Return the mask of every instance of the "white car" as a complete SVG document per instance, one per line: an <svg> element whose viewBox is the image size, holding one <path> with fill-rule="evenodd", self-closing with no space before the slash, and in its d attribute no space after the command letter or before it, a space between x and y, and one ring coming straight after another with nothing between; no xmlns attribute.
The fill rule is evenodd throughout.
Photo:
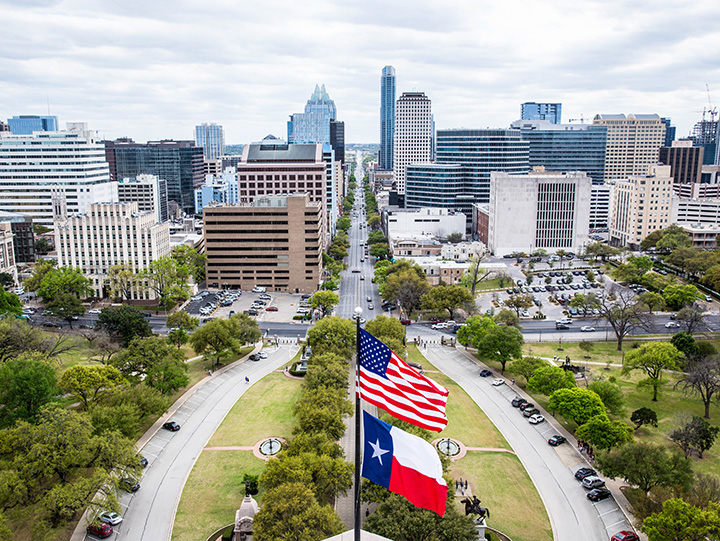
<svg viewBox="0 0 720 541"><path fill-rule="evenodd" d="M581 332L595 332L596 329L594 327L590 326L582 326L580 329Z"/></svg>
<svg viewBox="0 0 720 541"><path fill-rule="evenodd" d="M266 352L262 351L261 351L257 354L260 358L264 359L268 358L268 354Z"/></svg>
<svg viewBox="0 0 720 541"><path fill-rule="evenodd" d="M306 308L301 307L297 309L296 312L298 314L306 315L310 313L310 310Z"/></svg>
<svg viewBox="0 0 720 541"><path fill-rule="evenodd" d="M116 525L122 522L123 518L120 514L113 512L107 511L102 513L99 517L100 521L112 525Z"/></svg>
<svg viewBox="0 0 720 541"><path fill-rule="evenodd" d="M670 321L665 324L666 329L667 328L679 328L680 326L677 322L673 321Z"/></svg>
<svg viewBox="0 0 720 541"><path fill-rule="evenodd" d="M503 379L499 378L495 378L497 379L493 379L491 383L492 383L493 386L500 386L504 384L505 383Z"/></svg>
<svg viewBox="0 0 720 541"><path fill-rule="evenodd" d="M545 418L540 414L534 414L529 417L528 421L532 424L537 424L541 423L545 421Z"/></svg>
<svg viewBox="0 0 720 541"><path fill-rule="evenodd" d="M88 311L89 314L94 314L96 315L101 314L102 310L97 308L96 308Z"/></svg>

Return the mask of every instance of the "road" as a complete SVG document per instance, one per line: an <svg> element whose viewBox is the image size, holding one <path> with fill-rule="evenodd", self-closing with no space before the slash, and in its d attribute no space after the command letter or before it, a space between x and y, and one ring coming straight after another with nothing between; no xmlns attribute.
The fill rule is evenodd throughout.
<svg viewBox="0 0 720 541"><path fill-rule="evenodd" d="M574 470L585 465L576 451L568 443L555 448L547 444L548 437L554 433L568 434L553 427L548 422L533 426L509 402L516 393L507 386L493 387L488 378L478 378L479 366L454 348L430 346L425 354L428 360L462 387L498 428L522 462L543 500L553 527L553 537L560 540L579 539L586 541L607 541L612 534L624 529L631 529L614 500L610 499L593 504L586 497L587 493L573 477ZM546 418L553 419L547 413L543 412Z"/></svg>
<svg viewBox="0 0 720 541"><path fill-rule="evenodd" d="M170 539L176 510L184 485L197 459L208 441L232 407L252 384L271 372L285 366L298 350L297 346L281 346L277 348L265 348L269 358L257 362L247 361L238 363L206 379L205 384L198 388L181 407L164 421L171 419L181 424L181 429L175 433L161 430L154 434L140 452L150 461L141 482L141 487L134 495L124 494L121 504L128 506L124 513L124 520L116 529L118 539L157 541ZM246 375L250 379L251 385L245 383Z"/></svg>

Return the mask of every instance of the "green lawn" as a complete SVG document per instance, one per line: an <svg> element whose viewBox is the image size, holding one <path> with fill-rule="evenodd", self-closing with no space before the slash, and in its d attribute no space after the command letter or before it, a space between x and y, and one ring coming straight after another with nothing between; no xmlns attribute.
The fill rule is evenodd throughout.
<svg viewBox="0 0 720 541"><path fill-rule="evenodd" d="M481 499L482 505L490 509L490 517L487 521L488 525L499 530L514 539L526 541L543 541L552 540L552 529L543 503L522 464L516 456L505 453L494 453L470 450L464 458L454 463L450 473L454 479L467 479L472 490ZM464 507L460 503L461 496L455 501L464 514Z"/></svg>

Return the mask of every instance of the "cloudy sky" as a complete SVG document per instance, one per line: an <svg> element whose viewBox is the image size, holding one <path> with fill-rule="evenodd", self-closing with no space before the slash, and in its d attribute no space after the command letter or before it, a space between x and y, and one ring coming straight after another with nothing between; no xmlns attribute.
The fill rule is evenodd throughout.
<svg viewBox="0 0 720 541"><path fill-rule="evenodd" d="M437 128L505 127L518 117L522 101L560 101L563 105L563 119L584 117L589 122L596 113L655 113L672 118L680 136L686 135L708 105L707 83L714 106L720 103L720 1L712 0L685 2L658 0L507 0L361 0L357 2L310 0L172 0L83 0L0 0L0 119L19 114L47 114L48 107L61 121L86 121L108 139L127 135L138 141L163 138L190 139L197 123L214 122L224 125L228 144L255 141L270 133L285 137L288 114L301 112L316 83L324 83L346 125L347 142L379 142L379 83L381 68L389 63L397 69L397 91L423 91L432 99Z"/></svg>

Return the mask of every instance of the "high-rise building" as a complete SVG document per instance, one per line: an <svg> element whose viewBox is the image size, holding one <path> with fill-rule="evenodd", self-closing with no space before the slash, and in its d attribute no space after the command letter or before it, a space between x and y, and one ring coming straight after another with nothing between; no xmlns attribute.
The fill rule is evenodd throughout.
<svg viewBox="0 0 720 541"><path fill-rule="evenodd" d="M1 121L0 122L0 132L6 132L10 131L10 129L9 125Z"/></svg>
<svg viewBox="0 0 720 541"><path fill-rule="evenodd" d="M380 147L378 157L378 165L380 170L391 170L393 167L393 154L395 119L396 95L396 72L393 66L388 65L383 68L381 78L381 94L380 121Z"/></svg>
<svg viewBox="0 0 720 541"><path fill-rule="evenodd" d="M321 144L330 143L330 122L337 119L337 110L334 102L329 96L323 83L322 87L316 85L315 90L306 104L304 113L291 114L288 123L288 143L317 143Z"/></svg>
<svg viewBox="0 0 720 541"><path fill-rule="evenodd" d="M610 212L612 197L612 186L604 184L597 184L593 183L591 194L589 222L589 226L590 232L607 232L609 227L610 217Z"/></svg>
<svg viewBox="0 0 720 541"><path fill-rule="evenodd" d="M32 135L33 132L40 131L49 131L54 132L59 130L57 116L19 115L8 119L8 124L11 132L16 135Z"/></svg>
<svg viewBox="0 0 720 541"><path fill-rule="evenodd" d="M211 287L235 287L248 290L256 286L263 286L269 290L291 293L311 293L318 289L322 280L323 224L323 205L318 201L312 201L308 193L288 195L272 195L257 197L251 203L228 205L212 205L204 208L204 227L207 284Z"/></svg>
<svg viewBox="0 0 720 541"><path fill-rule="evenodd" d="M148 212L154 213L156 221L160 223L167 221L169 217L168 212L167 184L165 180L161 179L154 175L139 175L133 179L126 178L118 182L118 201L124 203L134 202L138 204L138 211L143 213Z"/></svg>
<svg viewBox="0 0 720 541"><path fill-rule="evenodd" d="M548 103L526 102L521 105L521 120L546 120L553 124L561 124L561 117L562 103Z"/></svg>
<svg viewBox="0 0 720 541"><path fill-rule="evenodd" d="M599 114L594 117L593 124L607 127L607 143L605 167L605 181L625 180L632 175L646 175L649 166L657 164L660 148L665 142L665 125L657 114Z"/></svg>
<svg viewBox="0 0 720 541"><path fill-rule="evenodd" d="M12 227L10 222L0 222L0 273L6 273L11 275L15 283L17 283L18 276L14 252L14 235L12 231Z"/></svg>
<svg viewBox="0 0 720 541"><path fill-rule="evenodd" d="M113 141L105 141L106 160L110 166L110 174L113 179L134 178L141 174L150 174L166 180L168 200L176 202L185 214L194 214L194 190L203 183L203 149L195 145L194 141L179 141L167 140L136 143L131 139L124 138Z"/></svg>
<svg viewBox="0 0 720 541"><path fill-rule="evenodd" d="M673 178L676 184L700 183L702 170L704 147L693 146L691 140L680 140L672 142L672 146L659 148L659 162L670 166L671 170L670 174Z"/></svg>
<svg viewBox="0 0 720 541"><path fill-rule="evenodd" d="M111 181L104 146L96 142L89 131L62 131L58 132L37 132L31 135L20 135L4 132L0 134L0 210L27 214L37 223L52 228L54 215L61 216L83 212L90 203L118 201L117 184Z"/></svg>
<svg viewBox="0 0 720 541"><path fill-rule="evenodd" d="M703 165L720 165L717 155L718 153L718 132L720 129L720 121L715 120L713 115L710 120L705 120L703 114L703 119L694 125L691 139L694 145L704 149Z"/></svg>
<svg viewBox="0 0 720 541"><path fill-rule="evenodd" d="M665 138L663 146L667 147L671 147L673 142L676 137L676 127L671 124L671 118L661 118L661 122L665 125Z"/></svg>
<svg viewBox="0 0 720 541"><path fill-rule="evenodd" d="M225 140L223 127L214 123L204 123L195 127L195 143L197 147L202 147L205 160L215 160L221 158L224 154Z"/></svg>
<svg viewBox="0 0 720 541"><path fill-rule="evenodd" d="M605 166L607 138L607 127L589 124L554 124L546 120L519 120L511 123L511 128L520 130L522 138L529 143L529 167L544 167L549 171L559 172L582 171L587 173L592 179L595 184L603 184Z"/></svg>
<svg viewBox="0 0 720 541"><path fill-rule="evenodd" d="M233 204L239 202L239 195L237 177L235 168L229 168L221 175L207 175L205 179L205 183L199 188L195 190L195 214L202 214L204 208L212 204Z"/></svg>
<svg viewBox="0 0 720 541"><path fill-rule="evenodd" d="M31 216L15 212L10 212L0 211L0 222L9 222L11 225L11 229L13 236L14 254L16 263L31 263L35 261L35 240L33 226L33 221Z"/></svg>
<svg viewBox="0 0 720 541"><path fill-rule="evenodd" d="M398 100L396 104L393 155L393 170L397 192L405 195L406 181L405 170L406 166L412 163L427 163L431 161L433 133L432 128L431 100L422 92L404 92Z"/></svg>
<svg viewBox="0 0 720 541"><path fill-rule="evenodd" d="M330 122L330 145L334 151L335 161L342 163L345 162L345 122L334 120Z"/></svg>
<svg viewBox="0 0 720 541"><path fill-rule="evenodd" d="M568 251L578 251L589 240L588 221L590 213L592 181L585 173L580 172L563 174L536 172L523 175L510 175L499 171L491 174L488 229L488 247L493 254L500 255L515 252L532 252L538 248L552 252L562 249Z"/></svg>
<svg viewBox="0 0 720 541"><path fill-rule="evenodd" d="M147 268L151 262L170 253L169 223L157 223L154 212L139 212L137 203L96 203L89 205L87 211L79 215L56 220L55 225L55 242L59 265L80 268L91 281L96 296L105 297L109 295L107 276L109 268L120 263L129 264L136 273ZM155 299L155 293L138 285L132 292L133 299Z"/></svg>
<svg viewBox="0 0 720 541"><path fill-rule="evenodd" d="M610 243L614 246L628 246L634 249L638 247L643 239L654 231L668 227L672 223L671 216L671 202L673 195L673 180L670 174L670 165L655 165L648 166L646 174L642 175L630 175L627 180L619 180L614 184L610 226Z"/></svg>

